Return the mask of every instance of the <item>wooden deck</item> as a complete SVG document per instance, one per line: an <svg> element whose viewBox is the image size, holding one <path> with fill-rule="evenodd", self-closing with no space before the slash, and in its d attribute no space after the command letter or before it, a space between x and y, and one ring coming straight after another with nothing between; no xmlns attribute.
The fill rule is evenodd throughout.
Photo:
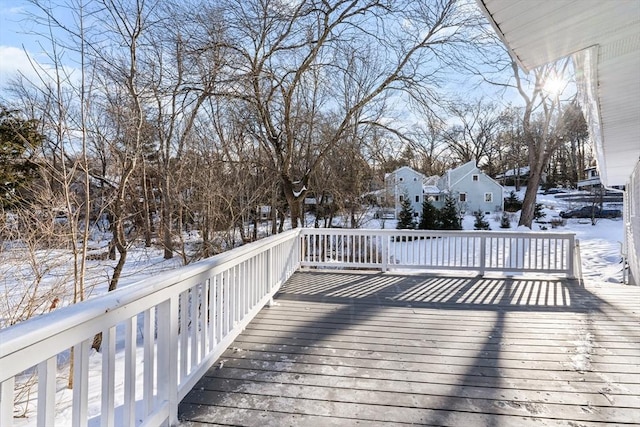
<svg viewBox="0 0 640 427"><path fill-rule="evenodd" d="M273 307L265 308L179 406L181 425L320 426L353 425L542 426L640 425L640 287L607 284L585 288L576 281L437 277L359 272L302 271L295 274L282 289Z"/></svg>

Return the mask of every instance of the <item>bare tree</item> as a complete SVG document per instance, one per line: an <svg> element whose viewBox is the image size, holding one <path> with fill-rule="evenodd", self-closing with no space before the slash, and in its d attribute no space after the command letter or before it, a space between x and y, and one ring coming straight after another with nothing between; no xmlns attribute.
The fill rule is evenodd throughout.
<svg viewBox="0 0 640 427"><path fill-rule="evenodd" d="M389 94L420 93L422 97L429 97L451 49L469 40L464 33L474 18L455 1L439 0L425 4L421 2L357 1L339 1L331 3L311 0L298 2L229 0L220 2L238 60L234 74L236 85L228 95L243 100L251 113L253 135L270 155L277 166L280 181L291 212L292 226L299 225L300 205L309 187L309 179L324 157L342 141L345 134L351 132L359 117L366 119L368 109ZM333 134L319 138L315 124L322 115L332 117L335 125ZM340 99L340 105L330 99Z"/></svg>
<svg viewBox="0 0 640 427"><path fill-rule="evenodd" d="M416 163L414 168L427 176L441 175L452 166L451 157L444 154L447 147L444 136L443 121L432 115L428 115L424 123L420 125L412 132L410 146L416 158Z"/></svg>
<svg viewBox="0 0 640 427"><path fill-rule="evenodd" d="M496 144L499 148L497 151L497 164L501 173L513 172L513 179L509 175L505 175L505 180L512 180L517 192L520 191L522 183L525 178L524 167L527 163L527 147L524 143L521 122L522 111L518 108L509 105L501 114L500 127L498 132Z"/></svg>
<svg viewBox="0 0 640 427"><path fill-rule="evenodd" d="M522 119L523 137L528 148L529 174L528 182L518 225L531 226L534 218L537 192L541 181L543 170L547 165L551 156L560 144L561 136L558 131L562 119L559 93L553 93L545 89L545 83L552 79L566 78L569 58L555 63L542 66L532 71L531 81L526 81L515 62L511 62L516 87L525 104Z"/></svg>
<svg viewBox="0 0 640 427"><path fill-rule="evenodd" d="M483 163L489 165L489 159L493 156L497 130L500 122L500 118L495 103L482 99L469 102L460 100L452 102L447 109L451 120L455 120L456 124L443 132L444 139L450 151L459 162L464 163L475 160L479 166Z"/></svg>

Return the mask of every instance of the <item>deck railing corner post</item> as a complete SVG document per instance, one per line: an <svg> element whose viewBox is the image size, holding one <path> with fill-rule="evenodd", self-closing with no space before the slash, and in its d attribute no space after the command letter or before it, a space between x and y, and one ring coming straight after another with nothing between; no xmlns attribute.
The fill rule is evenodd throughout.
<svg viewBox="0 0 640 427"><path fill-rule="evenodd" d="M569 270L569 278L572 279L580 278L581 274L581 261L579 239L576 239L575 235L571 235L570 239Z"/></svg>
<svg viewBox="0 0 640 427"><path fill-rule="evenodd" d="M14 400L15 396L14 392L15 384L15 377L10 377L10 378L0 383L0 425L10 427L13 425Z"/></svg>
<svg viewBox="0 0 640 427"><path fill-rule="evenodd" d="M382 272L387 272L388 268L389 258L389 235L384 233L381 237L382 245L382 266L381 268Z"/></svg>
<svg viewBox="0 0 640 427"><path fill-rule="evenodd" d="M268 249L266 254L265 277L266 286L268 292L270 292L275 283L273 271L273 247Z"/></svg>
<svg viewBox="0 0 640 427"><path fill-rule="evenodd" d="M486 268L486 237L483 233L480 237L480 261L479 272L480 276L484 276Z"/></svg>
<svg viewBox="0 0 640 427"><path fill-rule="evenodd" d="M178 304L177 295L158 305L158 311L157 315L158 323L157 343L158 361L157 365L158 373L162 373L163 380L158 382L158 403L166 402L168 410L168 424L171 426L178 424L178 354Z"/></svg>

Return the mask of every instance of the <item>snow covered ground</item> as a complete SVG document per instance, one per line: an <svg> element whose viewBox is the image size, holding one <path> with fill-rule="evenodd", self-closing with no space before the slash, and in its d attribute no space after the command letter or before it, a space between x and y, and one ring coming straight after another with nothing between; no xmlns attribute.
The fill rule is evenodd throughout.
<svg viewBox="0 0 640 427"><path fill-rule="evenodd" d="M615 219L598 219L595 225L591 225L590 220L578 219L567 219L565 226L559 227L557 231L567 231L574 232L580 243L580 248L582 263L582 271L585 284L622 283L623 276L621 251L624 234L622 217ZM553 218L559 219L559 213L564 210L568 210L577 207L575 202L568 202L559 195L545 195L539 194L537 198L538 203L544 204L544 211L546 215L543 219L549 221ZM607 206L611 208L622 209L622 204L614 204Z"/></svg>
<svg viewBox="0 0 640 427"><path fill-rule="evenodd" d="M622 268L620 252L623 235L623 219L599 219L595 225L586 220L568 219L565 226L560 226L557 231L574 231L580 243L583 275L586 286L619 286L622 281ZM11 257L11 251L3 251L0 255L0 293L4 285L4 300L0 299L0 313L5 320L12 316L7 310L13 309L15 301L11 301L11 296L19 295L20 283L33 283L32 279L27 276L35 270L24 258ZM120 286L126 286L145 278L180 266L180 259L163 260L161 250L140 247L132 249L130 261L127 266ZM112 264L108 261L91 261L88 282L91 283L91 295L97 295L106 291L109 270ZM57 400L59 407L56 425L71 425L71 391L65 388L65 378L60 374ZM90 416L99 412L100 402L100 354L96 353L91 356L90 364L96 368L89 385L90 401L89 412ZM539 195L538 202L544 204L545 222L559 217L559 212L575 206L554 195ZM68 280L60 261L68 260L56 252L50 254L51 260L56 262L53 268L45 269L52 277L44 277L41 286L55 290L61 281ZM33 405L29 405L25 417L15 418L15 424L21 427L36 426L36 419ZM395 228L395 220L386 220L383 225L379 220L369 219L362 228ZM500 215L489 215L485 219L489 221L492 230L500 230ZM473 229L474 217L469 215L464 218L463 225L464 229ZM42 304L46 304L57 295L53 292L48 294ZM552 227L548 224L534 224L534 230ZM512 230L516 227L518 215L512 215ZM69 296L68 289L61 299L68 302ZM123 357L119 357L115 364L124 364ZM116 407L123 402L115 401ZM141 384L135 388L141 390ZM140 351L137 358L142 356Z"/></svg>

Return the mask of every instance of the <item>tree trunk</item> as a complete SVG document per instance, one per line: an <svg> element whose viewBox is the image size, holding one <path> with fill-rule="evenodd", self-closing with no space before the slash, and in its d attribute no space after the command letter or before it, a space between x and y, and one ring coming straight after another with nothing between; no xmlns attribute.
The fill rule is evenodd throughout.
<svg viewBox="0 0 640 427"><path fill-rule="evenodd" d="M529 176L524 198L520 217L518 225L521 226L523 225L531 229L534 218L537 194L538 188L541 180L544 158L542 155L530 155L530 169Z"/></svg>
<svg viewBox="0 0 640 427"><path fill-rule="evenodd" d="M168 179L165 175L163 182L163 192L162 215L162 229L164 252L164 259L172 259L173 257L172 225L172 206Z"/></svg>
<svg viewBox="0 0 640 427"><path fill-rule="evenodd" d="M305 175L301 181L298 184L301 188L295 191L293 181L285 174L281 174L281 180L283 187L283 191L290 210L291 226L294 229L300 225L302 216L302 207L301 205L307 192L308 175Z"/></svg>
<svg viewBox="0 0 640 427"><path fill-rule="evenodd" d="M145 247L149 248L152 244L152 237L151 216L149 198L150 198L148 182L146 174L146 163L143 159L142 164L142 176L143 198L143 217L144 225ZM151 198L153 194L151 191Z"/></svg>

